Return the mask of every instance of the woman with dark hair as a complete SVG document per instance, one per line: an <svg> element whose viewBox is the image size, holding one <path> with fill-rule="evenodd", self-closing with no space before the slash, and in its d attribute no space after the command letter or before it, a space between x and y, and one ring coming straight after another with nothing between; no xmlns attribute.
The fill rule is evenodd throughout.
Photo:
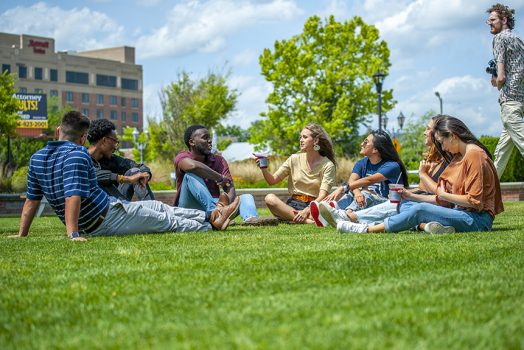
<svg viewBox="0 0 524 350"><path fill-rule="evenodd" d="M347 183L339 187L324 199L324 201L336 201L336 204L330 202L330 205L344 209L349 212L364 209L387 201L389 190L389 184L402 184L407 187L408 185L408 179L406 170L395 148L389 135L383 131L372 131L361 144L360 154L364 156L355 165ZM318 227L326 226L327 222L319 215L319 202L313 202L311 206L312 215Z"/></svg>
<svg viewBox="0 0 524 350"><path fill-rule="evenodd" d="M424 132L424 137L426 149L423 155L423 160L420 161L419 170L420 181L418 186L408 190L414 193L430 195L435 193L438 179L448 164L438 151L433 141L432 132L435 123L441 116L435 116L429 120ZM348 211L330 206L328 202L324 201L319 203L319 209L321 218L332 226L337 227L338 222L345 221L372 224L383 222L385 218L398 214L398 204L388 200L377 205L364 209L356 211Z"/></svg>
<svg viewBox="0 0 524 350"><path fill-rule="evenodd" d="M298 223L315 223L311 217L309 204L314 200L322 200L329 192L335 182L336 163L332 143L324 129L319 124L311 123L303 128L300 135L300 153L291 155L273 175L268 171L267 166L262 166L259 158L255 159L260 167L263 175L268 184L273 185L288 177L288 189L291 196L285 203L274 194L268 194L265 198L266 205L275 216L281 219Z"/></svg>
<svg viewBox="0 0 524 350"><path fill-rule="evenodd" d="M336 225L339 231L359 233L396 232L416 227L429 233L450 233L454 232L487 231L491 229L495 215L499 214L504 210L501 196L499 180L488 150L473 135L464 123L458 119L450 116L443 116L434 123L433 138L438 150L450 163L438 179L435 195L424 195L414 194L408 191L402 191L402 198L406 200L401 203L400 214L385 219L383 224L370 226L348 222L342 222Z"/></svg>

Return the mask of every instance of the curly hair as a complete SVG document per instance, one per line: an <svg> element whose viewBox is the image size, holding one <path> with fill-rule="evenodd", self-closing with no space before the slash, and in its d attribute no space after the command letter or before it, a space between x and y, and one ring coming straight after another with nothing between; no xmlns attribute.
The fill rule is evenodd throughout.
<svg viewBox="0 0 524 350"><path fill-rule="evenodd" d="M115 125L111 121L104 119L98 119L91 122L89 129L87 138L90 144L94 144L104 137L110 135L112 131L116 130Z"/></svg>
<svg viewBox="0 0 524 350"><path fill-rule="evenodd" d="M501 19L506 18L509 29L513 29L515 24L514 13L515 15L515 10L510 8L509 7L499 3L498 3L494 5L493 5L485 11L488 13L488 14L492 12L497 12L498 15Z"/></svg>
<svg viewBox="0 0 524 350"><path fill-rule="evenodd" d="M310 131L314 139L318 137L318 144L320 147L319 154L327 158L336 166L337 164L334 153L332 141L323 127L313 122L308 124L303 128Z"/></svg>

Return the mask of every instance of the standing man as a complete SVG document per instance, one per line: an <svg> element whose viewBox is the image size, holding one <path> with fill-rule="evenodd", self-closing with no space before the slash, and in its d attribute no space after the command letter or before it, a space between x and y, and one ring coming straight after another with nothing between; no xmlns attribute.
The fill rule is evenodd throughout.
<svg viewBox="0 0 524 350"><path fill-rule="evenodd" d="M161 202L152 200L148 201L130 202L108 196L98 185L94 167L90 156L82 145L85 143L90 122L87 117L75 111L64 114L59 131L59 141L51 141L42 149L38 151L31 157L27 180L27 198L24 204L18 237L24 237L28 235L30 227L43 196L45 196L52 208L66 227L67 235L71 240L80 241L87 240L82 236L121 235L156 232L208 231L212 228L224 230L238 212L239 200L210 212L172 207Z"/></svg>
<svg viewBox="0 0 524 350"><path fill-rule="evenodd" d="M184 141L189 150L177 153L174 161L177 189L174 205L179 207L200 209L209 211L235 200L237 197L227 161L222 157L211 153L212 141L210 134L207 128L201 125L192 125L185 130ZM245 225L270 225L279 223L273 218L259 219L253 196L246 194L240 197L240 213ZM219 193L222 188L223 194Z"/></svg>
<svg viewBox="0 0 524 350"><path fill-rule="evenodd" d="M488 9L489 16L487 23L493 36L493 52L497 75L492 75L491 81L492 85L500 90L499 102L501 107L501 117L503 129L494 153L495 159L494 164L496 168L498 177L501 178L515 145L524 157L524 42L511 31L514 27L514 10L502 4L495 4Z"/></svg>
<svg viewBox="0 0 524 350"><path fill-rule="evenodd" d="M131 201L134 194L138 200L154 200L154 195L149 187L148 183L152 176L151 171L148 167L143 164L139 164L131 160L113 154L120 143L115 132L115 126L111 121L104 119L100 119L91 122L88 133L87 138L90 144L88 152L93 159L99 186L108 194L116 198Z"/></svg>

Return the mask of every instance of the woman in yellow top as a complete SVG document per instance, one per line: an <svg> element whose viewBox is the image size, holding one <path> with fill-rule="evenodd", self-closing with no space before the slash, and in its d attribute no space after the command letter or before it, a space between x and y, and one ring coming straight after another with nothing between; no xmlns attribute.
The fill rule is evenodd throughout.
<svg viewBox="0 0 524 350"><path fill-rule="evenodd" d="M332 142L323 128L315 123L310 123L303 128L300 135L300 153L291 155L274 174L270 173L266 167L261 167L262 174L269 185L273 185L280 182L288 177L288 189L291 196L285 203L274 194L268 194L265 198L266 205L275 216L283 220L310 224L315 223L310 214L309 203L315 200L320 201L329 193L335 182L336 164ZM260 167L260 157L256 160Z"/></svg>

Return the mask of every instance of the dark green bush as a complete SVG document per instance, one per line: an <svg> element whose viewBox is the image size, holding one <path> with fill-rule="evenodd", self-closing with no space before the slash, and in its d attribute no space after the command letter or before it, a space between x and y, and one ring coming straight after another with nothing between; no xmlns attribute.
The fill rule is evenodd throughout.
<svg viewBox="0 0 524 350"><path fill-rule="evenodd" d="M501 179L501 182L524 182L524 159L518 150L515 148L513 151L507 166ZM494 151L499 139L498 137L492 137L484 136L479 139L488 149L493 155Z"/></svg>
<svg viewBox="0 0 524 350"><path fill-rule="evenodd" d="M13 175L11 179L11 190L14 192L25 192L27 189L27 180L28 166L24 166L19 168L13 173Z"/></svg>

